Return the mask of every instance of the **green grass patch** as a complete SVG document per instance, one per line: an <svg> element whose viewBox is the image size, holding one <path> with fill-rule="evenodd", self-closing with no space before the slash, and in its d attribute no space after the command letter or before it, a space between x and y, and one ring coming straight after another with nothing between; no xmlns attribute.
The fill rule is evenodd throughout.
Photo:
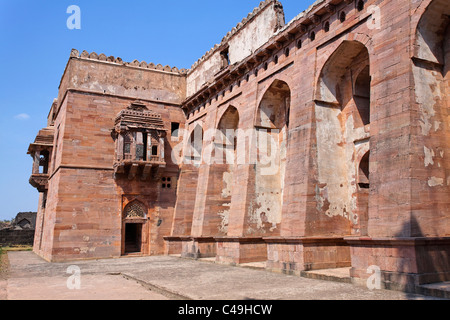
<svg viewBox="0 0 450 320"><path fill-rule="evenodd" d="M12 247L3 247L2 249L3 253L9 252L12 251L32 251L33 249L33 247L31 246L16 246Z"/></svg>

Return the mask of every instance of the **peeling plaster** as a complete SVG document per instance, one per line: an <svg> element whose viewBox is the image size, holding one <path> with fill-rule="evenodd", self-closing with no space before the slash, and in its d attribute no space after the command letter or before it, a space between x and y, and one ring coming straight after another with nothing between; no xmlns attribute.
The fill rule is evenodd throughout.
<svg viewBox="0 0 450 320"><path fill-rule="evenodd" d="M424 155L425 153L424 163L425 167L428 167L430 165L434 165L434 161L433 158L435 155L434 151L429 149L425 146L424 147Z"/></svg>
<svg viewBox="0 0 450 320"><path fill-rule="evenodd" d="M435 83L437 78L439 78L437 72L431 72L423 68L413 67L413 72L416 83L416 99L419 106L421 131L424 136L428 136L433 128L436 133L440 128L440 121L433 121L432 119L436 114L435 108L436 101L436 97L443 96L439 86L429 85Z"/></svg>
<svg viewBox="0 0 450 320"><path fill-rule="evenodd" d="M442 186L444 185L444 180L443 178L431 177L428 181L428 185L431 187Z"/></svg>
<svg viewBox="0 0 450 320"><path fill-rule="evenodd" d="M231 197L232 189L232 183L233 177L232 173L228 172L224 172L223 175L223 183L224 187L222 190L222 197L224 198Z"/></svg>
<svg viewBox="0 0 450 320"><path fill-rule="evenodd" d="M228 230L229 218L229 213L231 205L231 203L226 203L221 206L228 208L227 209L220 212L218 214L221 218L221 223L219 227L219 232L226 234Z"/></svg>

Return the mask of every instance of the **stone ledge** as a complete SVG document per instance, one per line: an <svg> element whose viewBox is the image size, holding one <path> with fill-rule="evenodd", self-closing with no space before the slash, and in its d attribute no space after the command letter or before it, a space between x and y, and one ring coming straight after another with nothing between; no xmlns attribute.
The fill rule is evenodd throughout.
<svg viewBox="0 0 450 320"><path fill-rule="evenodd" d="M376 244L383 245L401 245L405 246L412 245L410 246L425 245L450 245L450 237L397 237L393 238L381 237L344 237L343 239L348 243L354 245L372 245Z"/></svg>

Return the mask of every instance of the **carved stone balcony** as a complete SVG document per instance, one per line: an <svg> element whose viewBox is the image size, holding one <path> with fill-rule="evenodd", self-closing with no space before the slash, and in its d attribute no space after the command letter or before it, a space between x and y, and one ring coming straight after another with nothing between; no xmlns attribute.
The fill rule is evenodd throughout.
<svg viewBox="0 0 450 320"><path fill-rule="evenodd" d="M144 181L150 176L154 179L159 179L160 169L166 166L164 154L164 140L166 136L166 130L162 118L160 114L149 111L145 105L141 101L136 101L129 107L118 114L116 118L115 127L113 132L116 139L116 159L114 163L114 168L116 176L123 175L127 175L129 180L133 180L137 175Z"/></svg>
<svg viewBox="0 0 450 320"><path fill-rule="evenodd" d="M33 165L32 174L28 182L34 187L41 193L47 191L48 187L49 172L49 168L51 161L51 157L53 149L53 145L54 129L52 125L39 131L34 143L30 144L28 152L33 159Z"/></svg>

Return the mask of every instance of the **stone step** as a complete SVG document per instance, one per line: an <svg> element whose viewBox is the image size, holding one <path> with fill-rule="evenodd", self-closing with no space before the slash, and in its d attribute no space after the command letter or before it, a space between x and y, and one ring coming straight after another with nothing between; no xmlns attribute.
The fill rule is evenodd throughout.
<svg viewBox="0 0 450 320"><path fill-rule="evenodd" d="M344 268L325 269L319 270L303 271L301 272L301 276L308 278L322 280L340 282L347 283L351 283L350 271L350 267L346 267Z"/></svg>
<svg viewBox="0 0 450 320"><path fill-rule="evenodd" d="M439 298L450 299L450 281L446 281L448 282L441 282L437 283L427 284L416 286L416 293L435 297Z"/></svg>

